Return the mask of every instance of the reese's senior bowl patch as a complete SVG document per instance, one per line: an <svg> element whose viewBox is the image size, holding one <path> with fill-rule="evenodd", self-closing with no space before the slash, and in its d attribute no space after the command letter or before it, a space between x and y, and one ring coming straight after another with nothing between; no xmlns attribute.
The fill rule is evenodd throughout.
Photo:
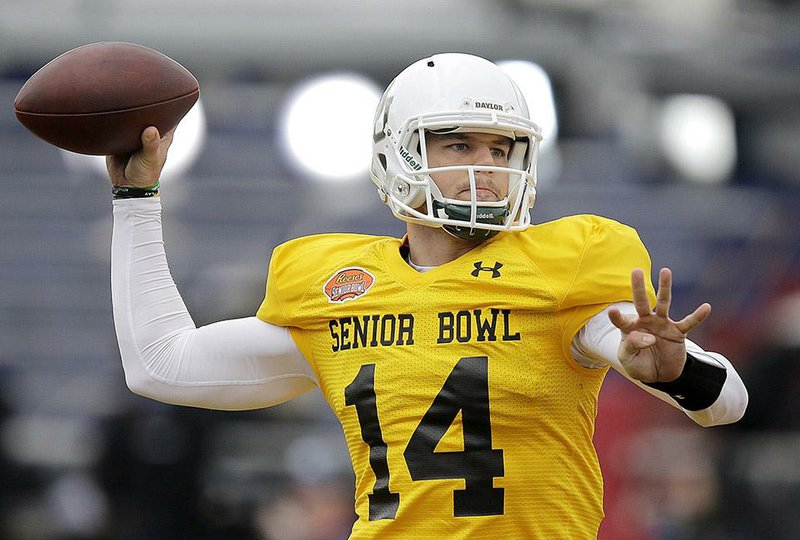
<svg viewBox="0 0 800 540"><path fill-rule="evenodd" d="M331 303L341 303L349 300L353 300L365 294L375 282L374 276L364 269L356 267L352 267L339 270L327 281L323 288L323 290Z"/></svg>

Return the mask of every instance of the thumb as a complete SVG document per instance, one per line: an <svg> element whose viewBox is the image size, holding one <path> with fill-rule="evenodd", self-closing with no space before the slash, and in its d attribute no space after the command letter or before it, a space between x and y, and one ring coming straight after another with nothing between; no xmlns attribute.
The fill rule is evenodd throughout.
<svg viewBox="0 0 800 540"><path fill-rule="evenodd" d="M153 185L158 181L164 162L166 150L161 151L161 141L158 130L155 126L150 126L143 131L141 137L142 147L133 154L128 161L125 170L125 177L128 183L135 187L148 187Z"/></svg>
<svg viewBox="0 0 800 540"><path fill-rule="evenodd" d="M618 351L619 361L624 362L632 360L641 350L651 346L656 343L656 338L651 334L643 332L634 331L624 337L620 344Z"/></svg>
<svg viewBox="0 0 800 540"><path fill-rule="evenodd" d="M160 135L158 130L155 126L150 126L142 132L141 139L142 143L141 156L141 160L147 164L155 164L158 160L158 155L160 139Z"/></svg>

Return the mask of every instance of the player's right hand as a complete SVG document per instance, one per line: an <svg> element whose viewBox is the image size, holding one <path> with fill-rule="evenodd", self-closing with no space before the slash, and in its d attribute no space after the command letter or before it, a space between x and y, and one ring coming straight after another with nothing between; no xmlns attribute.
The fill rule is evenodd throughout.
<svg viewBox="0 0 800 540"><path fill-rule="evenodd" d="M121 186L143 188L151 187L158 182L167 157L168 150L172 142L175 129L171 130L162 137L154 126L150 126L143 131L141 138L142 148L131 154L113 155L106 157L107 169L113 186Z"/></svg>

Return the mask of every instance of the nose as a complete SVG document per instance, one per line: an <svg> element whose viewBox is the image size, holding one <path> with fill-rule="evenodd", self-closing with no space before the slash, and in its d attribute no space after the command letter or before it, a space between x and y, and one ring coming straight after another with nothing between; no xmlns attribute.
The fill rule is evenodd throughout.
<svg viewBox="0 0 800 540"><path fill-rule="evenodd" d="M495 165L495 160L490 146L483 144L477 146L475 151L476 153L474 161L474 165L480 165L491 166Z"/></svg>

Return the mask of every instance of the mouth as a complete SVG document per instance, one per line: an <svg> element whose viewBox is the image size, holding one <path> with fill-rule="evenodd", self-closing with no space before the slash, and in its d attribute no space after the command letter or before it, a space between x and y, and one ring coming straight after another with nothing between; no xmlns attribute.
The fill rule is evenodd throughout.
<svg viewBox="0 0 800 540"><path fill-rule="evenodd" d="M491 187L481 186L475 189L476 200L481 201L498 201L501 199ZM469 187L458 192L457 198L464 200L471 200L471 195Z"/></svg>

